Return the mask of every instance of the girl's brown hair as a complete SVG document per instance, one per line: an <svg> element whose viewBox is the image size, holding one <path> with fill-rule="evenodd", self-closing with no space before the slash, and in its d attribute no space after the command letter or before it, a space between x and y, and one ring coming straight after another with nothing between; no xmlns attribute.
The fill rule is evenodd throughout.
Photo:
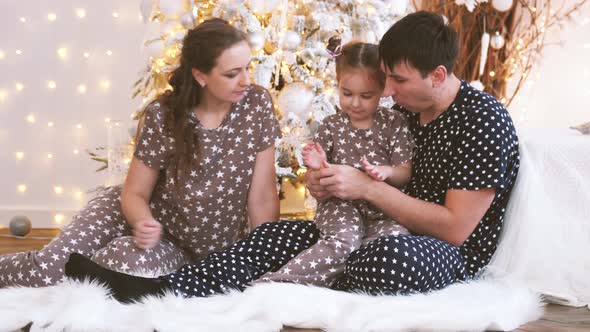
<svg viewBox="0 0 590 332"><path fill-rule="evenodd" d="M341 42L339 37L331 37L327 48L335 58L337 79L339 80L342 71L348 69L359 69L366 70L369 74L374 76L381 86L384 86L385 81L385 77L380 67L379 50L378 45L374 44L352 41L341 47Z"/></svg>

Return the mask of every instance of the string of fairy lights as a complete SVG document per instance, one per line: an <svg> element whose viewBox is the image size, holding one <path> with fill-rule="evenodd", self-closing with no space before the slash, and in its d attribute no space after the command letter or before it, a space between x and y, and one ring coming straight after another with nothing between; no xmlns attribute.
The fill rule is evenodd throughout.
<svg viewBox="0 0 590 332"><path fill-rule="evenodd" d="M14 105L28 98L27 89L32 94L45 90L50 98L62 89L64 94L84 98L87 102L97 97L89 93L105 96L113 89L113 80L106 75L91 78L81 73L65 77L56 73L51 77L42 77L37 81L30 82L17 74L15 82L0 82L0 112L7 114L6 110L17 111ZM56 42L53 47L40 49L33 45L28 46L20 38L9 48L0 46L0 66L4 65L14 71L15 66L29 67L31 59L36 61L44 56L49 64L56 59L66 67L80 62L82 66L91 67L99 60L105 63L118 52L123 52L120 47L114 46L110 48L97 49L92 44L85 47L77 47L78 40L72 40L68 43ZM124 20L139 25L142 19L135 6L131 6L132 11L125 8L111 11L109 16L80 7L75 7L68 11L50 10L43 14L30 12L24 8L28 15L17 15L11 24L16 28L13 34L23 37L26 33L40 27L47 29L59 23L69 29L76 29L76 24L82 24L90 18L106 23ZM113 125L120 125L109 115L100 115L89 124L82 120L72 117L60 118L52 112L25 106L22 122L25 127L40 131L49 128L53 136L60 133L68 133L67 130L82 132L87 128L101 122L105 124L105 129ZM11 153L16 163L17 168L24 166L26 162L37 164L43 158L55 167L61 167L71 158L63 154L78 157L82 160L87 159L84 151L90 147L81 145L80 141L72 140L70 149L59 146L49 147L50 151L30 144L25 148L16 144L8 146L4 150L14 149ZM14 189L17 195L22 197L20 206L31 206L26 196L33 190L37 192L44 191L57 197L69 197L78 205L82 204L86 198L86 190L79 186L62 184L57 176L41 183L26 175L13 177ZM61 213L65 210L57 207L51 217L54 224L60 225L66 221L69 213ZM10 120L18 123L18 113L12 112ZM122 86L124 95L128 95L128 86ZM5 122L3 127L9 127ZM129 110L122 110L127 114Z"/></svg>

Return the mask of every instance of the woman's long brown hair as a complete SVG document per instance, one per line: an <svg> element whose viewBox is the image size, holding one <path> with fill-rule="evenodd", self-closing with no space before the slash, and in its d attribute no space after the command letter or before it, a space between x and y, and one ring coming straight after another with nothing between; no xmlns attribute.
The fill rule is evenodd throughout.
<svg viewBox="0 0 590 332"><path fill-rule="evenodd" d="M210 72L216 64L217 59L223 51L246 39L246 35L221 19L214 18L203 22L188 32L183 41L180 63L179 67L173 72L169 81L172 91L168 91L159 99L168 109L165 120L167 134L174 138L174 152L171 157L170 168L178 192L191 170L198 166L198 143L196 135L194 135L189 122L190 114L201 101L202 88L193 77L192 70L194 68L206 74Z"/></svg>

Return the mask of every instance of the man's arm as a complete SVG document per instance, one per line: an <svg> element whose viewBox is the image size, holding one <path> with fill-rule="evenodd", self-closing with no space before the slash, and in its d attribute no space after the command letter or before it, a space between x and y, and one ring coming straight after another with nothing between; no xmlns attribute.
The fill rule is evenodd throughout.
<svg viewBox="0 0 590 332"><path fill-rule="evenodd" d="M489 188L478 190L462 190L452 189L447 192L444 205L423 201L412 197L385 183L372 180L365 174L351 167L339 165L334 165L320 171L320 184L325 190L333 195L342 199L362 199L369 202L389 216L413 232L434 237L447 242L455 246L460 246L469 236L481 220L493 201L495 189Z"/></svg>

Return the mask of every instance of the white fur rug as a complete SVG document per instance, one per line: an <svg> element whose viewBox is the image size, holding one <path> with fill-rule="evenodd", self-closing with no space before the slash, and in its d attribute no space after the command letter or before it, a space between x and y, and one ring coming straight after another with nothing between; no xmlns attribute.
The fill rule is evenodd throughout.
<svg viewBox="0 0 590 332"><path fill-rule="evenodd" d="M539 295L506 279L494 279L490 278L450 286L442 290L430 293L405 296L371 296L338 292L321 288L281 283L258 284L242 293L237 292L208 298L181 299L171 295L161 298L147 297L137 304L123 305L110 298L106 289L94 283L67 281L59 285L45 288L16 288L0 289L0 331L14 331L33 321L31 331L160 331L237 331L248 332L280 331L283 325L304 328L318 328L327 331L355 332L366 331L459 331L512 330L525 323L542 317L543 306Z"/></svg>

